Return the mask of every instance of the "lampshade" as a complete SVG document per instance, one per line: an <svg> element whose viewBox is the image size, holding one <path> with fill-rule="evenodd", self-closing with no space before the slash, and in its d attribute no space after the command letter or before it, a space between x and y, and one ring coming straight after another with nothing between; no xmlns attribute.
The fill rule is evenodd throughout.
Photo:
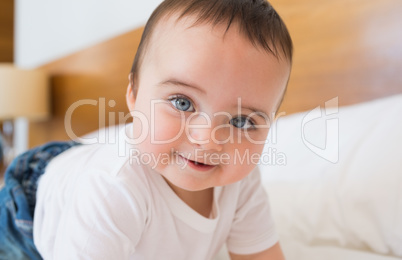
<svg viewBox="0 0 402 260"><path fill-rule="evenodd" d="M38 70L25 70L16 68L14 65L6 63L0 63L0 120L12 119L18 117L24 117L33 120L42 120L47 118L49 113L49 97L48 78L45 72Z"/></svg>

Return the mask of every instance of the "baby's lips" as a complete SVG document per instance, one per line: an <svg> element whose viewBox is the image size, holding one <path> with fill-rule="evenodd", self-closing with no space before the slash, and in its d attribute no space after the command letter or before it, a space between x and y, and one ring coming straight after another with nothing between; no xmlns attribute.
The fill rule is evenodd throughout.
<svg viewBox="0 0 402 260"><path fill-rule="evenodd" d="M196 164L210 166L216 166L216 164L210 162L206 162L199 160L193 160L184 156L183 154L178 153L179 156L183 158L183 159L193 163Z"/></svg>

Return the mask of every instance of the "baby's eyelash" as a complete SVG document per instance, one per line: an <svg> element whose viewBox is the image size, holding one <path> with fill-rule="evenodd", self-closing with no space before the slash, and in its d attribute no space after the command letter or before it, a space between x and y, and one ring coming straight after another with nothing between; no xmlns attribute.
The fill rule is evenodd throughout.
<svg viewBox="0 0 402 260"><path fill-rule="evenodd" d="M234 116L230 121L230 125L231 124L235 127L244 130L251 130L256 129L254 120L250 117L245 115ZM239 119L244 120L244 122L240 121L239 120ZM249 126L245 127L244 126L246 125L249 124Z"/></svg>

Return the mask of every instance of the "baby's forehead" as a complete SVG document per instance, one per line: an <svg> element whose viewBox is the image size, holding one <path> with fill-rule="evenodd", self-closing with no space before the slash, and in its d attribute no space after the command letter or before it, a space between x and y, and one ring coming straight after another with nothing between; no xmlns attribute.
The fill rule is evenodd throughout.
<svg viewBox="0 0 402 260"><path fill-rule="evenodd" d="M201 26L208 26L211 30L203 33L213 33L216 29L222 27L214 25L210 22L206 21L199 21L197 15L189 15L181 16L179 12L174 13L168 14L160 18L160 19L155 26L152 35L156 37L168 34L175 33L184 32L191 29ZM200 35L200 40L202 40L202 35Z"/></svg>
<svg viewBox="0 0 402 260"><path fill-rule="evenodd" d="M169 36L170 38L172 34L181 37L196 37L201 41L205 40L205 38L211 35L222 39L222 41L232 37L232 38L241 39L245 44L250 45L261 52L268 53L263 47L258 45L251 41L241 29L239 23L235 20L231 22L223 20L219 23L215 24L213 21L205 20L200 20L196 14L181 16L179 11L174 13L168 14L160 18L151 34L149 45L158 44L163 44L164 37ZM188 31L200 27L207 28L203 30L196 30L197 32L193 34L188 34Z"/></svg>
<svg viewBox="0 0 402 260"><path fill-rule="evenodd" d="M258 49L245 37L239 31L234 25L229 30L223 25L216 25L205 23L196 23L196 17L185 17L178 19L174 17L168 17L161 21L155 29L150 48L143 69L147 71L145 78L157 81L157 85L180 86L196 86L204 91L209 98L219 96L220 101L236 101L236 97L248 97L251 89L255 92L256 86L261 87L266 85L279 86L285 86L288 76L287 64L278 61L275 56L264 49ZM274 96L265 91L263 95L257 95L253 101L258 104L266 100L266 96ZM276 87L275 92L279 91L283 92L282 88ZM221 102L222 106L229 102ZM268 112L273 109L263 109ZM159 84L167 82L170 84Z"/></svg>

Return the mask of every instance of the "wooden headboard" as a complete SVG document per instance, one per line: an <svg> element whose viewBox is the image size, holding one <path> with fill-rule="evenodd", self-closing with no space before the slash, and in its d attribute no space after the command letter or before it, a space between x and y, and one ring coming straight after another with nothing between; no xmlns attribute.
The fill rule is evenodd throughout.
<svg viewBox="0 0 402 260"><path fill-rule="evenodd" d="M402 18L402 0L341 0L333 1L311 0L272 0L271 2L285 21L293 38L295 49L293 69L285 99L281 109L287 114L311 109L337 96L341 105L348 105L402 92ZM99 127L117 123L117 112L128 113L125 103L125 91L128 83L127 78L142 32L141 28L43 66L51 76L53 118L46 123L31 123L30 128L30 147L52 140L69 139L64 125L65 113L71 105L80 100L86 104L78 107L72 114L72 129L75 135L82 135ZM97 103L90 104L89 100Z"/></svg>

